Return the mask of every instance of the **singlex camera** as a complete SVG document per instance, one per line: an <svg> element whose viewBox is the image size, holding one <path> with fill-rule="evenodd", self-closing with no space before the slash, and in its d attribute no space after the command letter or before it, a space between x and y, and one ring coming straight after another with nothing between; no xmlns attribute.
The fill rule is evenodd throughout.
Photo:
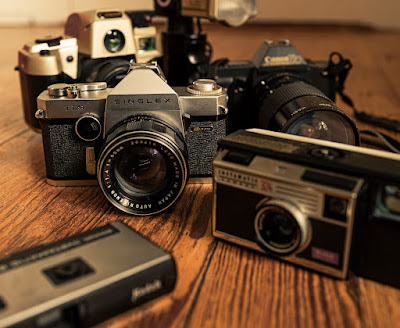
<svg viewBox="0 0 400 328"><path fill-rule="evenodd" d="M238 130L219 141L219 151L213 163L214 198L212 230L214 236L253 249L289 262L339 278L346 278L349 270L361 276L400 288L400 264L398 252L400 248L400 156L392 153L260 129Z"/></svg>
<svg viewBox="0 0 400 328"><path fill-rule="evenodd" d="M174 288L176 277L176 267L172 256L137 233L121 222L112 223L50 244L38 246L12 255L0 261L0 327L26 328L31 327L43 328L50 327L89 327L112 316L130 309L169 292Z"/></svg>
<svg viewBox="0 0 400 328"><path fill-rule="evenodd" d="M289 41L274 42L267 40L262 43L251 60L240 61L218 60L212 64L209 74L220 85L227 88L229 99L228 106L230 113L228 120L228 134L239 129L254 128L260 128L319 139L356 145L360 144L359 132L353 120L337 107L334 103L336 91L340 88L344 88L344 82L351 65L349 61L344 59L339 53L332 53L328 61L317 62L304 59Z"/></svg>
<svg viewBox="0 0 400 328"><path fill-rule="evenodd" d="M20 73L20 80L25 120L28 125L36 130L40 129L39 123L35 118L37 96L51 84L60 83L85 82L106 82L110 88L114 86L128 73L130 59L134 59L141 64L162 56L161 41L155 27L142 24L133 27L130 18L120 10L94 10L85 12L71 14L65 25L65 36L49 36L27 43L18 54L18 69Z"/></svg>
<svg viewBox="0 0 400 328"><path fill-rule="evenodd" d="M226 135L227 100L226 91L212 80L202 79L196 81L188 87L170 88L155 62L151 64L132 64L132 71L113 89L107 88L105 83L78 84L74 85L60 84L52 85L38 97L38 110L36 114L41 124L48 182L53 185L78 185L96 182L96 176L102 190L111 203L127 213L145 215L157 213L172 205L182 192L189 177L193 178L212 177L212 162L217 150L217 140Z"/></svg>

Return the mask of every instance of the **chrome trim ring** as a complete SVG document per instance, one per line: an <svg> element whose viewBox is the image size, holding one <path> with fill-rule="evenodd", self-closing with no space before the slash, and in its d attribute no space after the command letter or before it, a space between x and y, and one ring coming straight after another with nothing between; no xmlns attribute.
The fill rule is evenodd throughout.
<svg viewBox="0 0 400 328"><path fill-rule="evenodd" d="M309 231L310 229L307 217L294 205L286 201L277 199L267 200L263 205L258 211L255 218L254 224L254 228L256 233L257 241L262 248L266 250L274 253L278 255L288 255L304 247L308 239ZM265 241L260 232L260 226L263 222L263 214L268 211L275 211L278 209L282 209L286 212L290 214L297 224L299 233L295 242L291 247L285 248L280 248L276 247Z"/></svg>
<svg viewBox="0 0 400 328"><path fill-rule="evenodd" d="M119 137L106 146L100 155L97 170L97 177L101 188L106 197L114 206L127 213L138 215L150 215L158 213L170 207L182 193L186 184L188 175L186 161L183 154L172 142L161 136L151 132L139 130L141 131L131 131ZM175 181L172 188L177 188L177 191L171 193L172 189L162 193L161 198L147 204L136 203L126 195L116 191L113 187L113 182L111 181L107 184L106 180L111 180L112 163L115 156L121 149L122 145L126 143L131 143L135 141L142 141L144 143L150 142L155 147L159 145L166 155L167 151L170 155L170 159L175 159L179 167L176 172ZM157 203L159 206L152 206Z"/></svg>

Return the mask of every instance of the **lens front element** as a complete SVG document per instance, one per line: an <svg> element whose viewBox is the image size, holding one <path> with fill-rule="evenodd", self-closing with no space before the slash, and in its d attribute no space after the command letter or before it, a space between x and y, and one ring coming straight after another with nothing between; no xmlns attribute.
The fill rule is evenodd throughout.
<svg viewBox="0 0 400 328"><path fill-rule="evenodd" d="M323 111L315 110L317 111L308 112L298 118L289 126L288 126L284 132L291 134L325 140L349 144L353 145L356 144L355 136L353 130L353 128L345 118L336 112L330 111Z"/></svg>
<svg viewBox="0 0 400 328"><path fill-rule="evenodd" d="M150 194L160 189L167 181L167 164L163 154L155 148L143 145L137 145L125 149L119 153L114 170L115 177L123 190L130 195L138 193L145 193Z"/></svg>
<svg viewBox="0 0 400 328"><path fill-rule="evenodd" d="M106 34L104 41L105 48L110 52L113 53L119 52L124 47L125 43L125 38L123 34L123 33L118 30L109 30Z"/></svg>
<svg viewBox="0 0 400 328"><path fill-rule="evenodd" d="M105 195L112 204L123 211L130 214L143 215L155 214L171 206L183 191L187 178L187 168L185 158L181 151L171 142L157 134L147 131L134 131L126 133L115 139L102 150L99 158L97 171L100 186Z"/></svg>
<svg viewBox="0 0 400 328"><path fill-rule="evenodd" d="M293 205L285 201L279 200L273 200L267 202L257 213L255 221L255 229L259 245L264 249L278 255L288 255L296 251L304 245L307 238L308 226L306 217Z"/></svg>
<svg viewBox="0 0 400 328"><path fill-rule="evenodd" d="M316 87L301 80L297 77L293 76L288 73L287 75L278 74L273 76L259 84L256 89L256 93L259 99L259 127L275 131L279 131L302 136L342 143L354 145L360 145L358 129L352 119L337 107L332 100Z"/></svg>

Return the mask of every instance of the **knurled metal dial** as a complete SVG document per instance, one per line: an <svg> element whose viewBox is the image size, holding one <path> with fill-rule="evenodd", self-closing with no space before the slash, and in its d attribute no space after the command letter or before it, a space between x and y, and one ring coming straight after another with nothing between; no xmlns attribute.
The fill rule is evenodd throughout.
<svg viewBox="0 0 400 328"><path fill-rule="evenodd" d="M197 95L218 95L222 94L223 90L222 86L217 85L215 81L211 79L199 79L195 81L194 80L193 84L187 87L187 91L192 94Z"/></svg>

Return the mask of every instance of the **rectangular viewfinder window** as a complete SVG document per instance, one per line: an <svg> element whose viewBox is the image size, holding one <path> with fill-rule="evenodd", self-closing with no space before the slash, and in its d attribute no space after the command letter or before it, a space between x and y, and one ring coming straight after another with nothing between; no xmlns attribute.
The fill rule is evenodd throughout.
<svg viewBox="0 0 400 328"><path fill-rule="evenodd" d="M143 51L151 51L156 49L156 42L155 38L151 37L152 38L143 38L139 39L139 49Z"/></svg>
<svg viewBox="0 0 400 328"><path fill-rule="evenodd" d="M374 213L376 217L383 218L392 219L400 221L400 186L392 185L381 185L378 189L376 198L375 213Z"/></svg>

